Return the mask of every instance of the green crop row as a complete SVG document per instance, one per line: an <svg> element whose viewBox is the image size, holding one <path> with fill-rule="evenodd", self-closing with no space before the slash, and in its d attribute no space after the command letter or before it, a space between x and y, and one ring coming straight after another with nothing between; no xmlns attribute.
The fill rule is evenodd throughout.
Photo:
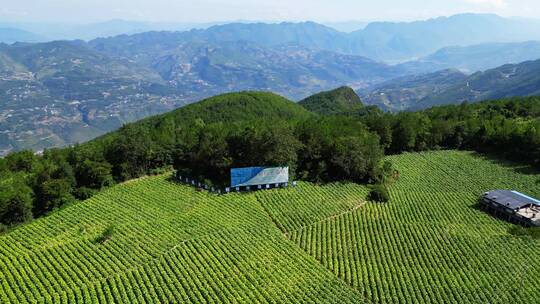
<svg viewBox="0 0 540 304"><path fill-rule="evenodd" d="M232 194L225 196L213 195L171 182L166 175L142 179L114 187L84 202L71 206L0 236L0 303L251 303L358 303L362 301L361 296L325 269L282 235L269 218L253 194ZM97 238L109 229L107 242L96 242Z"/></svg>
<svg viewBox="0 0 540 304"><path fill-rule="evenodd" d="M476 202L483 192L494 189L515 189L533 195L540 195L539 174L528 172L522 167L497 162L472 153L452 151L424 153L412 153L389 157L400 173L399 179L391 187L391 201L387 204L368 203L359 208L348 211L342 200L336 199L333 210L328 210L324 194L318 198L305 191L294 200L280 199L294 196L283 192L258 197L262 204L268 208L278 224L289 229L288 237L306 252L373 303L533 303L538 302L540 277L536 275L540 269L540 264L532 262L531 258L540 254L540 241L527 238L518 238L509 234L508 230L512 225L480 210ZM335 188L328 186L335 198L343 198L352 193L360 199L365 187L341 185ZM308 208L321 217L310 222L296 215L305 213Z"/></svg>

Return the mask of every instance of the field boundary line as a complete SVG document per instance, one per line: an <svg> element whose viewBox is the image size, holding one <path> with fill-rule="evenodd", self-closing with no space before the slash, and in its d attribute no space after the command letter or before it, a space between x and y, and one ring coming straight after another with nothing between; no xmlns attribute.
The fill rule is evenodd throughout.
<svg viewBox="0 0 540 304"><path fill-rule="evenodd" d="M362 202L346 210L318 220L314 222L302 226L297 228L290 231L284 232L284 234L288 239L290 235L291 234L297 232L303 231L307 228L326 222L330 221L334 219L339 218L351 213L355 212L367 204L367 201L362 201Z"/></svg>
<svg viewBox="0 0 540 304"><path fill-rule="evenodd" d="M305 228L328 220L342 216L346 214L351 213L359 209L367 203L366 201L363 201L352 208L342 212L335 214L331 216L304 226L289 232L286 232L280 228L281 225L278 226L278 222L273 218L266 208L261 200L255 195L256 200L266 214L281 232L282 237L284 237L286 242L290 243L301 251L310 259L314 261L330 274L338 281L342 283L348 289L363 299L363 303L367 304L371 304L373 303L356 289L334 273L333 271L325 266L318 260L314 257L309 254L300 246L294 242L289 238L289 233L293 232L300 231Z"/></svg>

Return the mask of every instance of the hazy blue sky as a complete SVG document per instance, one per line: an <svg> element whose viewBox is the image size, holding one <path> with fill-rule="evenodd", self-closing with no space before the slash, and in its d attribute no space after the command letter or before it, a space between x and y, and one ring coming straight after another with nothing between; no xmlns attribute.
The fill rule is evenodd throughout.
<svg viewBox="0 0 540 304"><path fill-rule="evenodd" d="M411 20L467 12L496 13L505 16L518 16L540 18L540 0L270 0L264 1L244 0L78 0L0 0L0 21L92 22L116 19L175 22L197 22L243 20L257 20L276 21L287 20L342 21L359 20L363 21L384 20Z"/></svg>

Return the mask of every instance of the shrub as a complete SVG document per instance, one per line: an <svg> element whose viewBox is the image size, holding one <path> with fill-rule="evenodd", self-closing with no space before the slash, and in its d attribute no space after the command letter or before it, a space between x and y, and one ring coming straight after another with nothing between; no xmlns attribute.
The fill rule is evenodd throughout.
<svg viewBox="0 0 540 304"><path fill-rule="evenodd" d="M81 187L81 188L76 189L74 193L75 198L79 199L80 200L85 200L90 198L100 191L98 190L85 187Z"/></svg>
<svg viewBox="0 0 540 304"><path fill-rule="evenodd" d="M104 230L100 236L96 238L95 243L102 244L110 240L115 232L116 228L115 225L111 224Z"/></svg>
<svg viewBox="0 0 540 304"><path fill-rule="evenodd" d="M0 224L11 225L25 222L32 218L32 199L33 193L31 189L23 182L23 178L15 175L4 180L0 181Z"/></svg>
<svg viewBox="0 0 540 304"><path fill-rule="evenodd" d="M149 175L159 175L167 173L174 170L173 169L172 166L162 166L164 167L160 167L152 169L149 171Z"/></svg>
<svg viewBox="0 0 540 304"><path fill-rule="evenodd" d="M8 231L8 226L5 225L0 223L0 235Z"/></svg>
<svg viewBox="0 0 540 304"><path fill-rule="evenodd" d="M378 202L387 202L390 200L390 196L388 190L385 185L380 184L376 184L378 185L373 185L371 190L368 196L368 200Z"/></svg>

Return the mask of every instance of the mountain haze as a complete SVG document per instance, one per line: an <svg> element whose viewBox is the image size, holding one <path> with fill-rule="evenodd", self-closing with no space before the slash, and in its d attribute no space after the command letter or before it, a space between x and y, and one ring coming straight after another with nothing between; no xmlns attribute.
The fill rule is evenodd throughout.
<svg viewBox="0 0 540 304"><path fill-rule="evenodd" d="M501 43L520 42L532 40L540 40L540 21L507 18L486 14L464 14L447 17L443 17L413 22L372 22L363 29L349 33L340 32L334 29L314 22L269 24L261 23L237 23L213 26L207 29L194 30L183 32L172 32L167 34L167 41L171 46L182 42L202 40L215 43L238 41L249 41L268 47L287 45L294 45L362 56L381 61L394 62L409 61L427 56L442 48L454 46L468 46L496 42ZM159 33L142 33L137 35L114 37L107 39L96 39L90 43L95 47L110 54L129 56L132 51L115 47L120 43L124 45L128 43L134 46L136 52L140 52L140 43L156 41L160 37ZM147 45L143 48L156 50L160 48Z"/></svg>
<svg viewBox="0 0 540 304"><path fill-rule="evenodd" d="M413 73L427 73L450 68L458 69L465 73L472 73L495 68L507 64L516 64L527 61L540 59L540 41L526 41L528 42L510 43L491 43L462 47L455 46L443 48L432 54L415 61L408 62L400 65L400 67Z"/></svg>
<svg viewBox="0 0 540 304"><path fill-rule="evenodd" d="M365 29L351 33L348 37L350 44L350 52L377 60L390 61L404 61L426 56L442 48L452 46L466 46L497 42L519 42L531 40L540 40L540 21L506 18L488 14L462 14L449 17L441 17L422 21L394 23L388 22L380 22L370 23Z"/></svg>
<svg viewBox="0 0 540 304"><path fill-rule="evenodd" d="M0 26L0 43L11 44L17 42L37 42L44 41L45 38L30 32L16 28L5 28Z"/></svg>

